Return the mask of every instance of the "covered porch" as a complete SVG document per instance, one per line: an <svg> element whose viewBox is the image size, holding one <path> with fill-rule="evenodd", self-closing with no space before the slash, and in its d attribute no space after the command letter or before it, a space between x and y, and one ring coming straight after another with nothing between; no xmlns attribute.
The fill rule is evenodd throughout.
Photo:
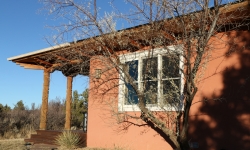
<svg viewBox="0 0 250 150"><path fill-rule="evenodd" d="M31 134L30 139L25 139L25 143L36 144L34 145L44 144L50 147L55 147L59 146L55 144L55 137L60 134L65 130L71 130L71 114L72 92L72 85L74 77L78 75L89 76L89 63L90 57L89 53L83 51L82 47L78 44L72 43L65 43L60 45L59 45L16 56L14 57L8 58L8 60L13 62L22 67L26 69L41 70L43 71L43 84L42 97L40 117L39 129L36 130L36 134ZM59 71L67 78L66 91L66 97L65 104L66 106L64 130L59 131L55 131L47 130L47 125L48 103L50 84L51 74L55 71ZM72 132L77 133L81 137L81 141L80 146L82 147L86 146L86 139L87 137L86 128L83 124L83 130L72 130ZM86 125L86 120L82 120L85 124Z"/></svg>

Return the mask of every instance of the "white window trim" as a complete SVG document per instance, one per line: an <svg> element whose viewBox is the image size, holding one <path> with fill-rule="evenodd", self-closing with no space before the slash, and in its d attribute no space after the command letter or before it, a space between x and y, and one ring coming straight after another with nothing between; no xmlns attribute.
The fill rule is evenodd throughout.
<svg viewBox="0 0 250 150"><path fill-rule="evenodd" d="M125 88L124 80L121 78L124 78L124 74L125 73L121 72L119 74L120 79L119 80L119 86L118 105L118 111L140 111L140 108L136 105L138 104L130 105L126 105L124 104L125 98ZM142 51L125 54L120 55L120 62L123 63L134 60L138 60L142 58L143 57L147 57L148 55L149 50L144 50L146 51ZM182 52L182 45L177 45L179 46L168 46L167 49L161 48L151 49L150 51L151 53L153 49L153 56L155 56L159 57L158 59L163 58L159 56L162 55L164 55L172 51L179 51L180 53L181 54ZM151 111L179 111L184 109L183 105L182 105L178 108L170 106L168 106L160 107L158 103L158 106L146 105L148 106L147 108ZM184 78L184 76L182 72L180 71L181 82L180 89L180 95L181 95L180 99L183 101ZM179 64L180 68L183 68L183 60L184 60L183 56L184 55L180 55L180 60ZM139 71L138 74L138 81L142 81L140 80L141 74L141 72ZM161 61L157 63L161 63L160 65L156 65L158 66L158 70L160 70L160 66L161 68L162 61ZM138 65L138 70L139 70L141 70L142 65L141 67L140 62ZM158 82L158 94L160 91L160 85ZM138 84L138 88L140 89L140 84ZM160 80L157 81L160 82Z"/></svg>

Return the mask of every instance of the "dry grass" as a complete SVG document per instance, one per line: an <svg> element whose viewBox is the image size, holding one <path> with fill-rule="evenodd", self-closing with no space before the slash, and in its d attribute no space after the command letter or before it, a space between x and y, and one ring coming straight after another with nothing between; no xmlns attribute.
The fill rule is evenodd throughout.
<svg viewBox="0 0 250 150"><path fill-rule="evenodd" d="M90 148L84 147L86 148L78 148L73 150L125 150L127 149L116 147L111 149L105 148ZM58 149L61 150L69 150L67 149Z"/></svg>
<svg viewBox="0 0 250 150"><path fill-rule="evenodd" d="M118 148L114 148L110 149L104 148L90 148L87 147L83 148L78 148L73 150L124 150L126 149ZM58 149L61 150L69 150L67 149Z"/></svg>
<svg viewBox="0 0 250 150"><path fill-rule="evenodd" d="M24 139L10 139L6 140L0 140L0 150L26 150L26 146L23 144L25 144ZM73 150L126 150L123 148L115 147L111 149L103 148L89 148L85 147L87 148L78 148Z"/></svg>
<svg viewBox="0 0 250 150"><path fill-rule="evenodd" d="M7 140L0 140L0 150L26 150L26 148L24 144L25 144L24 139L11 139Z"/></svg>
<svg viewBox="0 0 250 150"><path fill-rule="evenodd" d="M85 147L87 148L80 148L76 150L125 150L127 149L116 147L111 149L103 148L89 148Z"/></svg>

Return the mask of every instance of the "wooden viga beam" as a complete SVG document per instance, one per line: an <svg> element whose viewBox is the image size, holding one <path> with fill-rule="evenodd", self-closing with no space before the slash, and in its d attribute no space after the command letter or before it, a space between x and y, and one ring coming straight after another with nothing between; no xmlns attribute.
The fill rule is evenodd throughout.
<svg viewBox="0 0 250 150"><path fill-rule="evenodd" d="M240 10L244 8L247 9L249 9L250 5L250 0L245 0L245 1L234 4L226 5L224 7L220 7L219 9L220 13L226 13L236 11L237 9Z"/></svg>
<svg viewBox="0 0 250 150"><path fill-rule="evenodd" d="M162 33L165 38L171 41L175 41L176 40L174 36L168 33L163 30L159 31Z"/></svg>
<svg viewBox="0 0 250 150"><path fill-rule="evenodd" d="M41 64L46 64L44 65L52 66L52 64L46 61L42 60L38 58L33 58Z"/></svg>
<svg viewBox="0 0 250 150"><path fill-rule="evenodd" d="M24 68L27 69L41 70L44 70L45 68L45 67L37 65L28 64L22 63L18 63L16 62L17 65L19 65Z"/></svg>
<svg viewBox="0 0 250 150"><path fill-rule="evenodd" d="M42 70L48 69L52 72L56 69L54 68L60 67L62 64L61 63L53 64L52 67L48 68L46 68L42 66L38 65L34 65L30 64L20 63L16 62L16 64L26 69ZM73 64L80 63L83 61L81 60L72 60L67 63Z"/></svg>
<svg viewBox="0 0 250 150"><path fill-rule="evenodd" d="M70 61L70 60L62 56L60 56L56 54L54 54L54 56L61 60L66 61Z"/></svg>
<svg viewBox="0 0 250 150"><path fill-rule="evenodd" d="M50 71L51 72L55 71L56 69L57 68L63 65L61 64L63 63L55 63L57 64L53 64L50 68L48 68ZM75 64L83 62L83 60L71 60L66 63L70 64Z"/></svg>
<svg viewBox="0 0 250 150"><path fill-rule="evenodd" d="M138 48L139 49L143 49L145 47L142 45L138 42L132 39L130 39L130 44Z"/></svg>

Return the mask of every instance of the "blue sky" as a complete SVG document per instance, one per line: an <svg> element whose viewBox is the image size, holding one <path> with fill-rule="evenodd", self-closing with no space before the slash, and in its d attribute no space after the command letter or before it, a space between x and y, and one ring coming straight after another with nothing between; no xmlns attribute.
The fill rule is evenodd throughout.
<svg viewBox="0 0 250 150"><path fill-rule="evenodd" d="M22 100L26 106L30 107L32 102L37 105L41 104L43 80L43 71L35 70L25 69L7 60L7 58L41 49L46 48L51 46L44 39L44 38L53 34L53 31L45 27L47 25L56 24L57 23L50 18L44 13L39 13L39 9L40 9L44 6L36 0L6 0L1 2L0 9L0 65L1 69L0 80L0 103L4 105L6 104L12 107L16 104L17 101ZM51 77L49 99L55 99L56 97L65 98L66 90L66 77L63 76L61 72L55 72L51 74ZM78 76L74 78L73 86L73 90L83 91L88 86L88 82L86 77Z"/></svg>
<svg viewBox="0 0 250 150"><path fill-rule="evenodd" d="M37 0L6 0L1 2L0 9L0 65L1 69L0 80L0 104L7 105L13 108L16 103L20 100L23 100L24 104L30 108L32 103L36 103L36 106L40 105L42 100L43 74L43 70L37 70L25 69L7 60L7 58L50 47L53 42L45 40L46 38L51 37L55 34L55 31L45 26L59 25L61 20L56 20L46 12L40 10L45 6ZM55 99L57 97L64 99L66 96L66 77L60 72L52 72L50 82L49 100ZM73 90L77 90L81 92L88 88L88 77L80 76L76 76L73 80ZM101 15L102 13L110 10L109 0L98 0L97 4L101 10ZM119 7L118 9L124 12L128 11L128 7L124 5L123 0L118 0L114 3ZM65 42L70 42L74 40L69 39ZM121 26L125 24L120 24Z"/></svg>

